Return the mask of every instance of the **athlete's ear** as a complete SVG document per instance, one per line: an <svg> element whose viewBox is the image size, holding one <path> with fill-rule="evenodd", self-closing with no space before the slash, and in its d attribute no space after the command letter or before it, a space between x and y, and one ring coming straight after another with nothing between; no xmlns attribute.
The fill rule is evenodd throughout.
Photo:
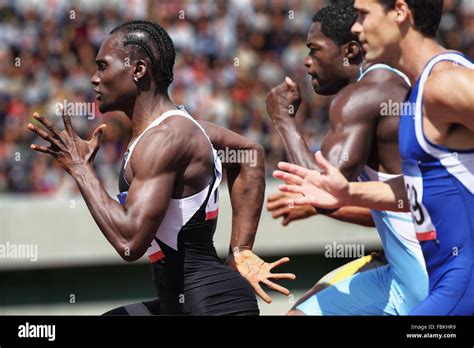
<svg viewBox="0 0 474 348"><path fill-rule="evenodd" d="M411 14L410 9L407 5L406 0L396 0L396 1L393 7L393 11L395 12L395 21L400 24L404 22L407 18L409 18Z"/></svg>
<svg viewBox="0 0 474 348"><path fill-rule="evenodd" d="M362 54L362 50L360 45L357 41L353 40L352 40L345 45L345 49L344 56L345 57L351 62L358 59Z"/></svg>
<svg viewBox="0 0 474 348"><path fill-rule="evenodd" d="M143 60L137 60L134 65L133 78L137 83L143 76L145 76L147 69L147 63Z"/></svg>

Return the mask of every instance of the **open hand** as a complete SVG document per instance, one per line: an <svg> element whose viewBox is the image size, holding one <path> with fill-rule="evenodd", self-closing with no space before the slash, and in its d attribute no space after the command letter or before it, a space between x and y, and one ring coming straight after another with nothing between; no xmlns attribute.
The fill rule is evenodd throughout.
<svg viewBox="0 0 474 348"><path fill-rule="evenodd" d="M28 129L50 143L49 147L32 144L31 148L36 151L49 154L57 161L65 171L72 175L82 166L87 165L92 163L100 146L100 138L106 126L107 125L103 124L96 128L90 140L88 141L82 139L75 133L72 126L70 117L63 112L62 118L64 123L65 130L61 131L55 128L49 120L35 112L32 116L41 123L44 127L37 127L30 123L28 125Z"/></svg>
<svg viewBox="0 0 474 348"><path fill-rule="evenodd" d="M267 201L267 207L268 211L272 212L272 217L277 220L279 217L283 217L282 225L287 226L290 222L298 220L307 218L311 216L317 215L317 210L311 205L305 205L295 206L293 202L295 198L299 198L304 196L297 194L292 194L283 192L279 192L270 196Z"/></svg>
<svg viewBox="0 0 474 348"><path fill-rule="evenodd" d="M276 178L282 180L287 183L279 186L280 191L289 193L300 194L304 196L293 200L293 204L297 206L310 204L316 207L331 209L335 209L348 204L350 194L349 190L350 186L347 180L338 169L331 165L323 156L319 150L315 156L316 162L322 170L321 173L315 170L310 170L298 165L282 162L278 164L279 169L272 174Z"/></svg>
<svg viewBox="0 0 474 348"><path fill-rule="evenodd" d="M287 296L291 293L289 290L271 281L270 279L288 279L293 280L297 277L291 273L271 273L270 271L274 268L282 264L289 262L289 258L285 257L272 263L268 263L264 261L250 250L240 250L234 252L230 257L227 263L235 270L239 272L251 285L254 289L255 293L268 303L272 302L271 298L261 287L259 283L261 282L270 288Z"/></svg>

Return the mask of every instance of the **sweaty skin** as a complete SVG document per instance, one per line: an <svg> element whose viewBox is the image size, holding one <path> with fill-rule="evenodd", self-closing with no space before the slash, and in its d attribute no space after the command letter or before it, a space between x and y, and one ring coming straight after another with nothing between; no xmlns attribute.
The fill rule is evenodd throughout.
<svg viewBox="0 0 474 348"><path fill-rule="evenodd" d="M437 43L434 39L424 36L413 28L411 13L405 2L401 1L397 2L394 9L387 11L375 0L355 0L355 6L358 17L352 28L352 32L358 36L367 52L366 58L375 61L386 61L406 72L412 84L416 82L426 64L432 57L449 51ZM474 72L470 69L447 62L440 62L435 67L426 82L423 95L423 133L432 143L460 150L472 150L474 146L474 100L473 96ZM348 183L338 170L329 164L323 175L287 164L280 164L280 169L289 173L277 171L276 177L288 183L282 187L285 192L304 193L306 197L295 199L295 205L304 204L335 208L347 205L355 205L379 210L410 211L403 176L384 182ZM318 155L321 163L325 162L324 156ZM384 31L379 30L383 24Z"/></svg>
<svg viewBox="0 0 474 348"><path fill-rule="evenodd" d="M380 69L369 72L362 81L356 81L359 75L359 67L363 63L356 59L361 53L357 45L351 42L339 47L330 39L320 32L320 23L313 23L308 34L307 45L310 51L305 61L315 91L321 93L337 93L329 109L330 130L323 140L321 146L322 154L351 181L355 180L365 164L377 171L392 174L401 174L401 167L398 146L398 130L399 118L395 116L380 116L382 105L390 100L401 102L409 89L403 79L388 71ZM267 110L284 145L289 161L310 169L318 169L314 157L296 126L294 116L301 100L298 86L288 78L286 81L272 90L267 97ZM334 212L329 216L343 221L356 223L368 226L374 226L370 210L353 207L345 207ZM278 217L292 210L288 207L288 199L293 196L281 196L280 200L272 197L269 203L269 209L280 209ZM316 214L316 209L312 207L298 206L302 218ZM288 113L292 105L294 113ZM344 61L355 62L348 65Z"/></svg>
<svg viewBox="0 0 474 348"><path fill-rule="evenodd" d="M315 92L324 95L337 94L330 105L329 114L330 129L322 141L321 149L331 163L342 172L343 177L351 181L356 179L366 164L374 170L391 174L401 174L401 161L398 150L398 130L399 120L398 115L381 116L381 106L390 100L401 102L409 89L402 78L381 68L370 72L360 81L356 81L359 76L359 67L363 66L361 49L355 41L339 46L321 32L321 23L313 23L308 33L307 44L310 51L305 61ZM288 77L285 82L273 89L266 98L267 110L284 145L289 161L303 167L317 171L321 170L303 138L297 129L294 118L301 101L299 87ZM269 197L268 209L279 209L273 216L284 216L284 224L289 222L289 215L293 219L305 218L316 214L318 210L312 206L299 204L295 208L287 204L289 199L300 200L301 193L288 191L275 197ZM325 210L321 211L338 220L369 226L375 226L369 209L357 207L338 207L336 211ZM304 298L308 298L321 289L316 285L305 294ZM293 315L303 315L302 311L296 309L296 304L288 314ZM297 194L293 196L288 193Z"/></svg>
<svg viewBox="0 0 474 348"><path fill-rule="evenodd" d="M93 161L100 145L100 139L106 125L98 126L89 141L83 140L74 132L69 115L63 115L65 130L59 131L45 118L35 113L34 118L42 124L46 129L29 124L27 128L52 144L48 147L31 145L34 150L52 155L66 172L74 178L89 209L100 230L124 260L133 261L143 256L165 216L170 200L188 197L201 191L213 180L213 157L209 141L197 125L183 117L171 117L145 133L138 143L126 168L125 176L130 184L126 203L123 207L105 191L93 168ZM264 182L262 149L236 135L228 138L229 132L219 127L205 124L211 140L217 143L216 147L251 148L258 152L258 165L254 168L242 166L231 168L229 186L232 195L233 221L230 249L234 252L230 255L229 265L240 272L251 284L258 295L270 303L270 297L259 287L259 282L285 294L289 294L288 290L271 282L270 278L295 279L294 274L270 274L271 269L290 259L284 258L268 265L251 251L263 202ZM132 123L132 141L138 137L154 119L165 112L176 108L162 87L156 85L146 60L138 59L130 61L127 52L117 47L122 34L117 33L109 36L102 44L96 59L98 69L91 79L97 93L101 112L117 110L124 112ZM244 181L252 179L252 193L245 188Z"/></svg>

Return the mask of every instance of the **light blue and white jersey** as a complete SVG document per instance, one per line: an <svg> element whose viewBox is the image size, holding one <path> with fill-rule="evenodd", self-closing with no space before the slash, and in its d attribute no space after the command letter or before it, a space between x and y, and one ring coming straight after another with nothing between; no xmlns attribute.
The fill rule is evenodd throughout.
<svg viewBox="0 0 474 348"><path fill-rule="evenodd" d="M417 239L411 213L371 210L376 227L382 242L387 260L389 262L391 271L401 290L407 296L414 295L415 301L419 301L428 295L428 276L424 259L420 244ZM379 172L366 165L360 175L359 180L364 182L369 181L386 181L394 178L398 176ZM410 86L410 82L407 76L398 70L384 64L375 64L364 71L360 76L358 80L362 80L368 72L378 69L386 69L398 75Z"/></svg>

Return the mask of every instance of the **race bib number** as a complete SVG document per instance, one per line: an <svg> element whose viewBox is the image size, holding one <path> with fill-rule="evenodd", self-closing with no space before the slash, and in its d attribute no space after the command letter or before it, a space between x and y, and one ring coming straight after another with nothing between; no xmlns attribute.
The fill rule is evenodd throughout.
<svg viewBox="0 0 474 348"><path fill-rule="evenodd" d="M420 169L416 163L408 163L404 161L403 165L405 186L412 216L415 226L417 238L420 241L436 240L437 236L435 227L432 222L428 211L423 204L423 180Z"/></svg>

